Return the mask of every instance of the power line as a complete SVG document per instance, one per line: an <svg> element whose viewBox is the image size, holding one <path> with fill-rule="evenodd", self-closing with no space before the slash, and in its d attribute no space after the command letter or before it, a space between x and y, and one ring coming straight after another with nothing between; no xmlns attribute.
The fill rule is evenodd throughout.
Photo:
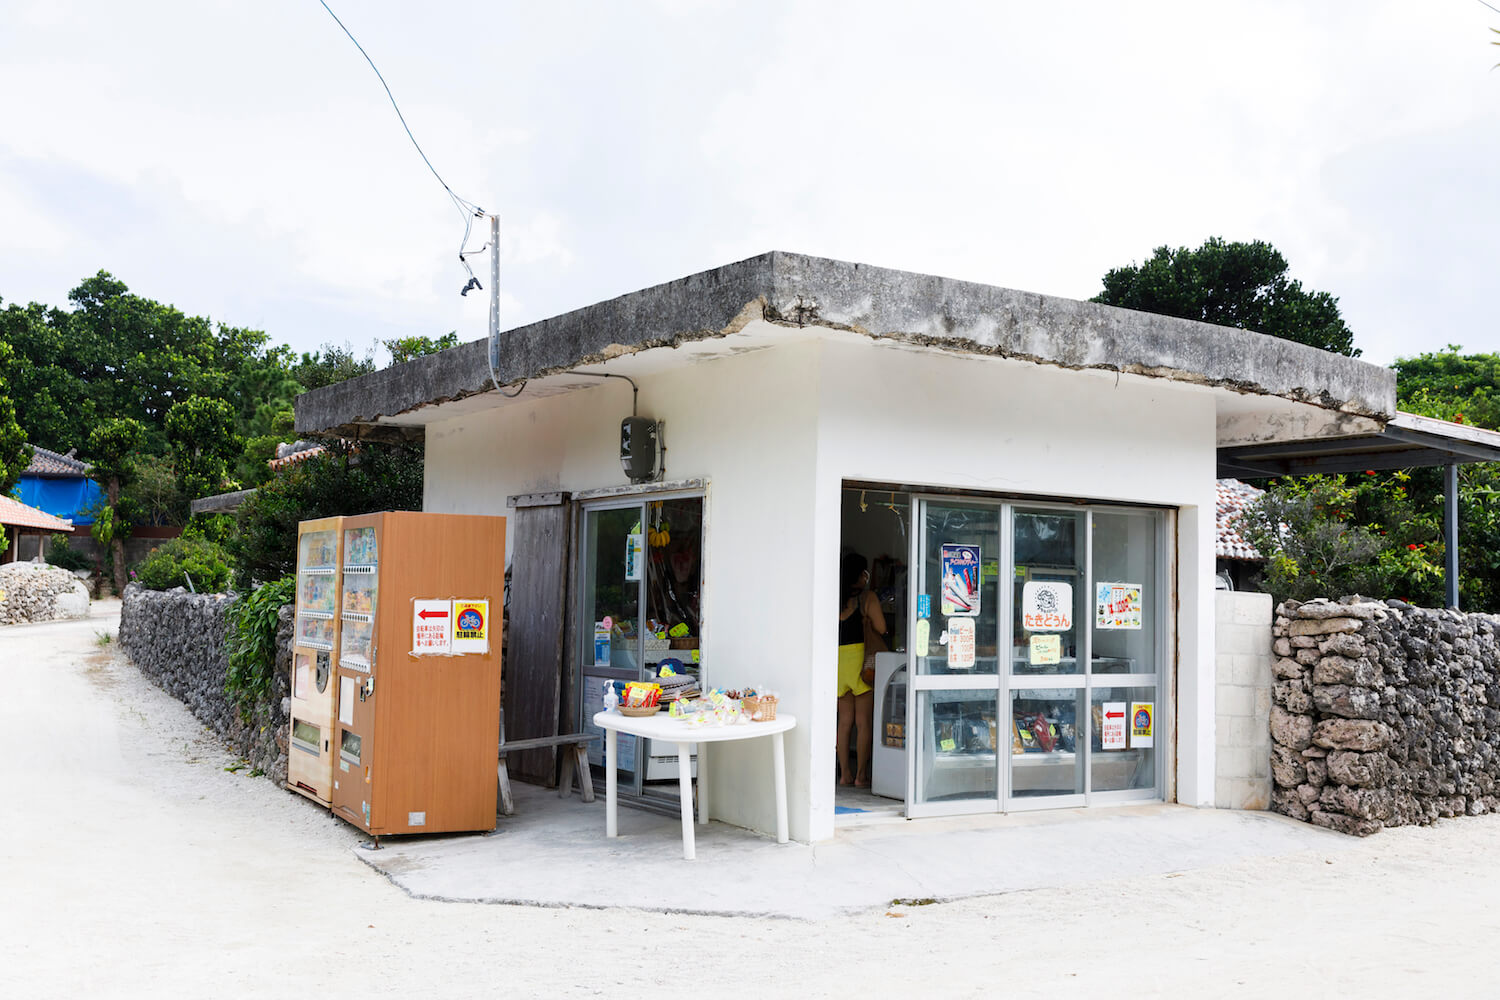
<svg viewBox="0 0 1500 1000"><path fill-rule="evenodd" d="M472 202L457 195L437 171L415 138L386 81L371 57L324 0L319 0L321 5L344 32L366 60L381 83L408 137L430 171L441 185L465 221L465 232L460 244L458 256L461 264L469 275L469 282L464 288L462 294L466 294L472 288L482 288L465 259L468 254L483 252L487 246L471 251L466 249L474 218L486 216L484 210ZM494 250L498 254L498 246Z"/></svg>

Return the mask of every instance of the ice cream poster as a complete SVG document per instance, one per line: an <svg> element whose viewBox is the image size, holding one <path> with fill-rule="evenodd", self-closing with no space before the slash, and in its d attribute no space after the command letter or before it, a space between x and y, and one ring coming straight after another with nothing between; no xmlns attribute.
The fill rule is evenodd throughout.
<svg viewBox="0 0 1500 1000"><path fill-rule="evenodd" d="M944 544L941 548L941 611L944 616L977 616L980 612L980 547L976 545Z"/></svg>
<svg viewBox="0 0 1500 1000"><path fill-rule="evenodd" d="M1142 588L1141 584L1104 582L1097 582L1096 587L1096 629L1121 629L1138 630L1142 628Z"/></svg>

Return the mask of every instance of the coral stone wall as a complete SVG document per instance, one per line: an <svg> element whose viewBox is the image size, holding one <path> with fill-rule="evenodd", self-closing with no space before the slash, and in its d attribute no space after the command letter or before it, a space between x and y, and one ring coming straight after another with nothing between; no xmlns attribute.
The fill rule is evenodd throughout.
<svg viewBox="0 0 1500 1000"><path fill-rule="evenodd" d="M1500 619L1493 616L1414 608L1400 601L1373 602L1347 597L1341 601L1285 602L1278 608L1274 627L1275 677L1271 720L1274 811L1361 837L1390 826L1427 824L1440 817L1483 814L1500 807Z"/></svg>
<svg viewBox="0 0 1500 1000"><path fill-rule="evenodd" d="M134 584L127 587L123 599L119 635L121 648L144 674L190 709L194 715L252 765L280 784L285 782L287 766L289 683L294 610L289 606L281 610L277 639L276 666L270 696L265 703L244 714L224 689L227 667L224 643L226 628L225 611L234 595L189 593L181 588L165 592L146 590Z"/></svg>

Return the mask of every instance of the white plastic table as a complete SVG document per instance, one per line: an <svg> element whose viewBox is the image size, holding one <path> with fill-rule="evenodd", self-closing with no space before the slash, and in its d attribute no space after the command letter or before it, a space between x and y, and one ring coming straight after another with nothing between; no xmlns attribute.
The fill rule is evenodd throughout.
<svg viewBox="0 0 1500 1000"><path fill-rule="evenodd" d="M605 731L606 811L606 836L617 837L617 734L621 732L675 745L678 755L684 860L695 859L695 840L693 827L691 757L695 744L772 737L778 843L788 843L784 745L783 734L795 726L795 717L782 714L770 722L753 722L740 725L693 725L671 718L666 712L647 717L629 717L612 710L593 715L593 723ZM699 789L699 823L708 823L705 769L701 759L698 771Z"/></svg>

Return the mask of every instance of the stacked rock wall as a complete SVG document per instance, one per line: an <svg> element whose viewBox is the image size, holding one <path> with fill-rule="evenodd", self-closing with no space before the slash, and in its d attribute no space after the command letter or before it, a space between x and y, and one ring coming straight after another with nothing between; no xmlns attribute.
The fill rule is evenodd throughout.
<svg viewBox="0 0 1500 1000"><path fill-rule="evenodd" d="M1283 602L1274 625L1275 677L1271 720L1273 791L1272 806L1277 812L1360 837L1390 826L1427 824L1440 817L1483 814L1500 807L1500 642L1500 618L1415 608L1399 601L1375 602L1349 597L1341 601Z"/></svg>
<svg viewBox="0 0 1500 1000"><path fill-rule="evenodd" d="M225 612L234 595L189 593L181 588L165 592L146 590L134 584L127 587L123 600L119 636L121 648L144 674L190 709L194 715L251 764L279 783L285 782L287 763L289 692L293 615L291 606L282 609L278 629L272 689L265 701L244 711L225 690L227 663L224 642L227 627Z"/></svg>
<svg viewBox="0 0 1500 1000"><path fill-rule="evenodd" d="M43 563L15 562L0 566L0 625L28 623L87 617L90 601L87 587L69 571Z"/></svg>

